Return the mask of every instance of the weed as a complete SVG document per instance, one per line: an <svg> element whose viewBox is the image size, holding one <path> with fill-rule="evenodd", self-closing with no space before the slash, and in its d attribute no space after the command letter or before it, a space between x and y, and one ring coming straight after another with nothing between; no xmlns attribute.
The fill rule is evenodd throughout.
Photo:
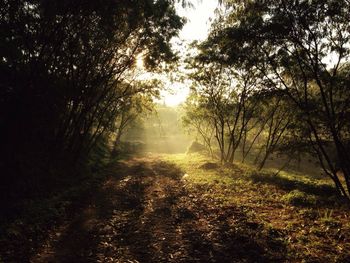
<svg viewBox="0 0 350 263"><path fill-rule="evenodd" d="M320 210L319 213L320 219L324 221L328 221L328 220L332 219L333 211L332 209L327 209L322 213Z"/></svg>
<svg viewBox="0 0 350 263"><path fill-rule="evenodd" d="M339 222L333 217L333 209L326 209L323 211L318 210L319 218L320 222L327 226L332 227L337 227L339 226Z"/></svg>

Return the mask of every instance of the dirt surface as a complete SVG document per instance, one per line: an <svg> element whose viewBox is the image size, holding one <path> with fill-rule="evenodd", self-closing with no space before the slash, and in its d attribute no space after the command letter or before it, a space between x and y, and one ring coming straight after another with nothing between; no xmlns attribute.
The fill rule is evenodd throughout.
<svg viewBox="0 0 350 263"><path fill-rule="evenodd" d="M32 257L31 262L184 262L276 262L285 261L286 249L281 240L280 233L269 233L259 223L249 221L243 209L232 206L224 206L207 197L202 189L190 188L186 187L181 179L185 172L181 170L174 165L163 161L155 157L147 157L116 163L109 168L110 175L101 188L96 190L77 213L73 220L69 221L51 233L49 238L39 251Z"/></svg>

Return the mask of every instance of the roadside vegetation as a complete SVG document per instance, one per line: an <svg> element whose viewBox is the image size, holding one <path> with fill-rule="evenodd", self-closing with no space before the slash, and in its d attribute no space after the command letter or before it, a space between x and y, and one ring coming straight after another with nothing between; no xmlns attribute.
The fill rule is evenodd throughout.
<svg viewBox="0 0 350 263"><path fill-rule="evenodd" d="M286 248L286 258L281 261L294 262L347 262L350 258L349 248L350 236L350 227L349 216L350 208L338 195L330 180L311 179L307 176L301 176L286 172L278 175L271 172L259 171L254 167L236 163L231 167L219 166L213 169L203 169L203 164L212 163L211 159L195 152L194 154L163 155L164 159L181 167L184 174L182 178L189 192L193 191L210 200L215 200L215 207L235 207L244 211L247 216L247 221L258 228L263 227L271 239L276 237Z"/></svg>

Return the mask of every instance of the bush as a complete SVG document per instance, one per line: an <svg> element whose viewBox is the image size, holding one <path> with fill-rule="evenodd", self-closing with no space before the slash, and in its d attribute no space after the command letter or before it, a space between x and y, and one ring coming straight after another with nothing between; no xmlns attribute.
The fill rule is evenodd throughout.
<svg viewBox="0 0 350 263"><path fill-rule="evenodd" d="M188 148L186 154L195 153L199 152L206 151L206 147L202 144L198 143L197 141L193 141L189 147Z"/></svg>
<svg viewBox="0 0 350 263"><path fill-rule="evenodd" d="M198 168L206 170L210 170L219 168L219 165L216 163L211 162L207 162L203 164L198 167Z"/></svg>
<svg viewBox="0 0 350 263"><path fill-rule="evenodd" d="M313 195L309 195L305 193L298 190L294 190L290 192L282 197L282 200L289 204L297 206L311 206L316 204L317 200L315 196Z"/></svg>

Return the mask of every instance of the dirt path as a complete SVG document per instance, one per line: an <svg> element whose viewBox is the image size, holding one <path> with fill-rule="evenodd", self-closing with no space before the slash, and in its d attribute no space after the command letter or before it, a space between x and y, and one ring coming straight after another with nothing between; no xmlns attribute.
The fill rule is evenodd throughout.
<svg viewBox="0 0 350 263"><path fill-rule="evenodd" d="M285 248L279 240L278 233L273 236L264 229L258 223L249 221L244 211L240 208L223 206L206 197L200 189L185 187L181 178L184 173L175 166L154 157L148 157L117 163L109 169L111 176L96 193L91 193L91 200L87 200L82 209L72 221L67 222L51 235L40 251L32 258L31 262L152 262L250 262L276 262L284 260Z"/></svg>

